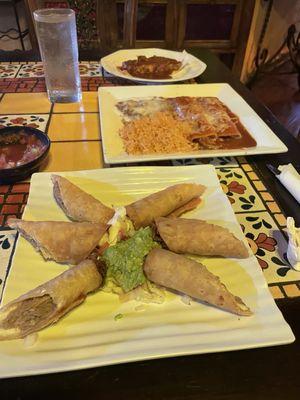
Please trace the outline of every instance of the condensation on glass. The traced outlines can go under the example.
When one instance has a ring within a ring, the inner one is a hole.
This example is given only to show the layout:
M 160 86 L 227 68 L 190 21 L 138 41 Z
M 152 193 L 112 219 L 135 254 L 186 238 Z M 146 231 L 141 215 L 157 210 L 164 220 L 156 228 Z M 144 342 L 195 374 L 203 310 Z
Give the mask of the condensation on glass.
M 72 9 L 44 9 L 35 11 L 34 16 L 36 28 L 40 51 L 44 67 L 47 90 L 49 98 L 51 102 L 77 102 L 81 100 L 81 87 L 78 58 L 78 50 L 76 26 L 75 13 Z

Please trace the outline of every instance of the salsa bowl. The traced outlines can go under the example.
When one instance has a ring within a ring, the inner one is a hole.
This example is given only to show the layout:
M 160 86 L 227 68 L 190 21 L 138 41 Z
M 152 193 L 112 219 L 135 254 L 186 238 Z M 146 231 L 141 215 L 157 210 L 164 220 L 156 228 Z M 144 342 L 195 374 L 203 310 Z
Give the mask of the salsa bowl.
M 50 140 L 46 134 L 39 130 L 31 127 L 21 126 L 10 126 L 0 129 L 0 184 L 7 184 L 17 182 L 25 179 L 38 169 L 47 156 L 50 148 Z

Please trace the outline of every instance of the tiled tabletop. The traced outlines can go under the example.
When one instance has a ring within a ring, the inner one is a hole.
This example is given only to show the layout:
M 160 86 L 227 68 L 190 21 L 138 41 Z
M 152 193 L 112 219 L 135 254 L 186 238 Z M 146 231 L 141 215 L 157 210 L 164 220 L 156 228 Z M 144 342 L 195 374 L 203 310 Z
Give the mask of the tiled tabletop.
M 41 63 L 20 63 L 0 64 L 0 115 L 0 126 L 25 125 L 36 127 L 47 133 L 52 141 L 50 156 L 42 168 L 43 171 L 64 171 L 100 168 L 104 167 L 102 156 L 101 138 L 97 98 L 97 86 L 120 85 L 125 83 L 121 79 L 103 76 L 100 64 L 95 62 L 85 62 L 80 65 L 82 80 L 83 98 L 80 104 L 52 104 L 48 101 Z M 264 185 L 254 168 L 244 157 L 232 158 L 223 157 L 215 159 L 174 161 L 173 165 L 186 165 L 208 162 L 216 166 L 222 187 L 229 199 L 251 247 L 264 273 L 270 289 L 275 298 L 294 297 L 300 296 L 300 273 L 291 269 L 286 257 L 287 242 L 284 230 L 286 219 L 279 207 Z M 0 234 L 0 298 L 9 269 L 16 239 L 15 233 L 4 226 L 9 216 L 21 217 L 28 195 L 30 183 L 24 182 L 13 185 L 0 186 L 0 223 L 2 227 Z

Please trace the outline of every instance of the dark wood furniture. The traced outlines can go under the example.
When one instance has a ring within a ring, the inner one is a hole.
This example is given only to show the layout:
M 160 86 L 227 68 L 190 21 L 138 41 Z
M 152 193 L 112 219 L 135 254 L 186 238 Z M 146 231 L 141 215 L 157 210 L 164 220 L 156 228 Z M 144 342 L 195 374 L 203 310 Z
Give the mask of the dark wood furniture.
M 146 399 L 196 399 L 214 400 L 219 399 L 242 400 L 295 400 L 299 398 L 300 388 L 299 370 L 300 360 L 300 348 L 299 344 L 300 332 L 300 297 L 293 299 L 283 299 L 276 302 L 294 333 L 296 341 L 290 345 L 248 350 L 162 359 L 117 365 L 72 372 L 2 380 L 0 384 L 0 389 L 3 399 L 38 399 L 42 398 L 85 399 Z M 245 99 L 289 148 L 287 153 L 276 155 L 253 156 L 247 158 L 250 163 L 255 165 L 257 171 L 270 192 L 277 200 L 287 215 L 292 215 L 300 225 L 300 206 L 268 170 L 265 164 L 270 162 L 274 165 L 291 162 L 300 170 L 300 145 L 278 122 L 272 114 L 261 104 L 256 99 L 208 49 L 188 49 L 196 56 L 202 59 L 209 66 L 204 74 L 198 79 L 199 83 L 227 82 Z M 90 59 L 98 59 L 100 55 L 96 52 L 88 55 Z
M 5 31 L 0 30 L 0 38 L 4 38 L 5 37 L 9 38 L 11 40 L 20 40 L 22 49 L 25 50 L 24 41 L 24 37 L 29 33 L 29 29 L 22 30 L 20 25 L 20 21 L 18 9 L 18 4 L 23 0 L 0 0 L 0 9 L 4 6 L 10 6 L 14 14 L 15 19 L 17 28 L 11 28 Z
M 189 47 L 203 47 L 208 48 L 217 53 L 231 64 L 233 72 L 239 76 L 241 72 L 255 4 L 255 0 L 123 0 L 87 0 L 83 1 L 75 0 L 26 0 L 29 19 L 30 32 L 33 49 L 38 48 L 32 18 L 32 12 L 38 8 L 51 7 L 70 7 L 76 11 L 79 48 L 84 49 L 92 48 L 112 51 L 118 48 L 138 47 L 160 47 L 174 49 L 181 49 Z

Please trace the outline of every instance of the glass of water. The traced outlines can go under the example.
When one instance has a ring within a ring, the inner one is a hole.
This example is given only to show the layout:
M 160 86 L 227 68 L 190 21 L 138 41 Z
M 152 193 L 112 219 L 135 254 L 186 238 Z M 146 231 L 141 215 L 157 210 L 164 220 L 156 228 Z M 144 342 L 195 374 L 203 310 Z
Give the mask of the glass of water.
M 51 102 L 65 103 L 66 102 L 79 102 L 81 99 L 81 86 L 78 59 L 78 49 L 76 27 L 75 12 L 70 9 L 56 9 L 43 9 L 34 11 L 34 16 L 40 51 L 44 67 L 48 96 Z

